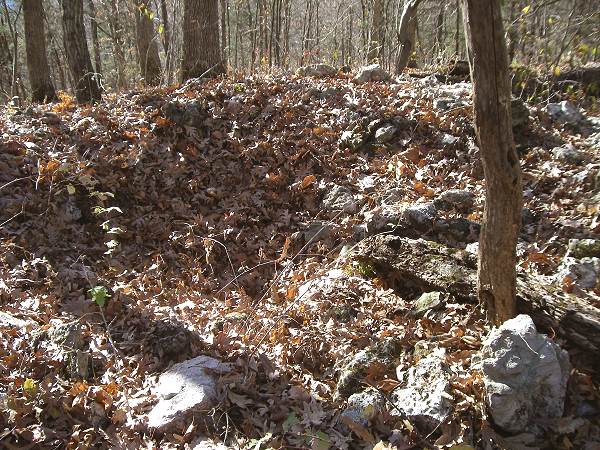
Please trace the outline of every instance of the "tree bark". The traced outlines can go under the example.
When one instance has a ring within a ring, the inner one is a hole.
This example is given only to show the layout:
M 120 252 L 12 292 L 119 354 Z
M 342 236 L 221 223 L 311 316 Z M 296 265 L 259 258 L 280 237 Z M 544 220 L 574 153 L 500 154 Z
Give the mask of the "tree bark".
M 98 75 L 102 75 L 102 71 L 101 54 L 100 46 L 98 34 L 98 25 L 95 6 L 93 0 L 88 0 L 88 2 L 90 13 L 90 18 L 92 41 L 94 52 L 94 56 L 95 70 Z
M 399 46 L 395 70 L 396 74 L 400 74 L 407 65 L 412 54 L 415 43 L 416 30 L 417 24 L 417 9 L 421 0 L 406 0 L 400 21 L 398 34 Z
M 183 54 L 181 76 L 183 81 L 196 77 L 214 76 L 225 73 L 226 69 L 222 59 L 222 54 L 220 46 L 219 21 L 219 0 L 184 0 L 183 41 Z
M 516 247 L 521 220 L 522 202 L 521 174 L 519 160 L 514 146 L 511 121 L 511 89 L 509 77 L 508 58 L 501 14 L 500 0 L 462 0 L 463 14 L 469 52 L 472 59 L 471 76 L 473 82 L 475 123 L 486 183 L 486 202 L 479 246 L 478 275 L 478 294 L 480 301 L 486 305 L 489 320 L 497 325 L 515 316 L 516 310 Z
M 32 101 L 39 102 L 53 101 L 57 99 L 56 93 L 51 79 L 46 50 L 46 41 L 44 31 L 44 12 L 41 0 L 24 0 L 23 4 L 25 37 L 27 64 L 32 94 Z
M 151 17 L 152 13 L 145 2 L 138 0 L 135 13 L 136 25 L 136 41 L 138 52 L 138 61 L 140 68 L 141 75 L 145 84 L 153 86 L 159 85 L 161 81 L 161 65 L 155 33 L 153 21 Z
M 72 73 L 75 84 L 75 93 L 77 101 L 81 103 L 87 103 L 97 101 L 101 99 L 101 92 L 99 84 L 93 68 L 87 43 L 83 17 L 83 0 L 62 0 L 62 18 L 64 43 L 66 51 L 68 64 Z
M 166 56 L 165 63 L 166 81 L 169 86 L 171 84 L 172 76 L 172 66 L 171 43 L 171 36 L 170 23 L 169 21 L 166 0 L 161 0 L 160 2 L 162 19 L 163 25 L 163 44 Z
M 383 0 L 374 0 L 373 5 L 373 17 L 372 21 L 370 45 L 368 56 L 369 62 L 374 62 L 380 59 L 383 53 L 382 49 L 384 37 L 384 10 Z
M 111 13 L 109 17 L 109 25 L 111 32 L 111 37 L 113 46 L 114 60 L 117 74 L 116 83 L 117 90 L 124 89 L 126 86 L 126 82 L 124 70 L 126 66 L 125 58 L 123 49 L 124 47 L 121 24 L 119 19 L 120 15 L 118 0 L 110 0 Z

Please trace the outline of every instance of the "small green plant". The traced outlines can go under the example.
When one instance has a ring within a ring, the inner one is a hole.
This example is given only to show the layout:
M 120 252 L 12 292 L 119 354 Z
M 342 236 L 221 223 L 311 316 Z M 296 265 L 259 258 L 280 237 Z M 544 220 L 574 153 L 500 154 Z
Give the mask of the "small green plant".
M 88 290 L 91 300 L 95 303 L 100 307 L 104 307 L 106 303 L 106 299 L 110 297 L 108 290 L 105 286 L 100 286 L 98 285 Z
M 37 392 L 37 384 L 35 380 L 28 378 L 23 382 L 23 391 L 26 396 L 31 397 L 35 396 Z

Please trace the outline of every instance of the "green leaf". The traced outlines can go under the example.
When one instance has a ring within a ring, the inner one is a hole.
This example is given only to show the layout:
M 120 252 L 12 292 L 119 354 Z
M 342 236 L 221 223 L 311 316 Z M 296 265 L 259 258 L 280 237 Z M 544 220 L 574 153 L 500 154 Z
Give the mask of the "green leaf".
M 105 286 L 96 286 L 88 290 L 89 295 L 90 293 L 91 300 L 99 306 L 102 307 L 106 304 L 106 299 L 110 297 L 108 290 Z
M 525 6 L 522 10 L 523 14 L 527 14 L 529 13 L 531 9 L 531 5 L 529 5 Z
M 37 384 L 35 380 L 28 378 L 24 381 L 23 386 L 23 390 L 26 395 L 31 396 L 35 395 L 37 391 Z
M 285 432 L 289 431 L 289 429 L 300 422 L 299 418 L 293 413 L 291 413 L 291 415 L 290 413 L 284 422 L 283 421 L 282 427 L 284 431 Z
M 311 449 L 314 450 L 328 450 L 331 446 L 331 442 L 329 436 L 325 433 L 319 430 L 313 438 Z
M 158 28 L 158 33 L 162 35 L 164 32 L 164 24 L 160 24 Z
M 66 188 L 69 195 L 74 195 L 76 191 L 76 189 L 72 184 L 68 184 Z

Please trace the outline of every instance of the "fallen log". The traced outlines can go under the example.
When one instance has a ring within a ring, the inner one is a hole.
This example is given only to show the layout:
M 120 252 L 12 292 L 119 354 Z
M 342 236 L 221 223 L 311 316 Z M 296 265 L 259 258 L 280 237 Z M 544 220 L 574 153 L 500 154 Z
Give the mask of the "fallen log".
M 390 235 L 378 235 L 366 239 L 359 243 L 352 255 L 354 259 L 373 268 L 379 277 L 386 281 L 399 292 L 422 291 L 441 291 L 449 293 L 461 301 L 476 302 L 477 262 L 473 255 L 463 250 L 451 248 L 432 241 L 418 240 Z M 566 341 L 568 345 L 598 355 L 600 350 L 600 310 L 584 300 L 573 295 L 562 292 L 559 288 L 545 283 L 535 276 L 522 273 L 518 275 L 517 288 L 517 308 L 519 313 L 529 314 L 540 329 L 554 331 Z

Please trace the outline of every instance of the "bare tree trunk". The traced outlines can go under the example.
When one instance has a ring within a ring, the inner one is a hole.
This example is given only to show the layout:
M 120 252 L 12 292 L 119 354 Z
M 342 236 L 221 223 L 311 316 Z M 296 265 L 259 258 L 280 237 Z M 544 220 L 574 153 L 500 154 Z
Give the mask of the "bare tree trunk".
M 436 57 L 439 59 L 443 59 L 444 45 L 444 30 L 445 8 L 443 3 L 439 7 L 439 11 L 436 20 Z
M 395 70 L 396 74 L 400 74 L 407 65 L 412 54 L 415 43 L 416 30 L 417 26 L 417 9 L 421 0 L 406 0 L 400 21 L 399 32 L 398 30 L 399 47 Z
M 93 0 L 88 0 L 89 10 L 90 10 L 91 28 L 92 41 L 94 50 L 95 70 L 98 75 L 102 75 L 101 53 L 98 35 L 98 25 L 95 6 Z
M 136 24 L 136 40 L 138 52 L 138 61 L 140 68 L 142 78 L 147 85 L 155 86 L 160 84 L 161 80 L 161 64 L 158 50 L 157 37 L 154 31 L 154 26 L 151 12 L 143 1 L 138 0 L 137 7 L 135 12 Z
M 62 13 L 63 35 L 68 63 L 75 82 L 75 94 L 78 102 L 85 103 L 96 101 L 101 99 L 101 90 L 97 79 L 95 75 L 87 45 L 86 36 L 83 18 L 83 0 L 61 0 L 62 6 Z
M 111 32 L 115 64 L 117 73 L 116 86 L 118 90 L 124 89 L 126 86 L 126 82 L 124 70 L 126 65 L 124 50 L 124 44 L 120 19 L 120 13 L 118 0 L 110 0 L 111 13 L 109 19 L 109 25 Z
M 371 32 L 369 53 L 368 54 L 368 61 L 373 62 L 380 59 L 382 55 L 382 49 L 384 37 L 384 21 L 383 0 L 374 0 L 373 5 L 373 14 Z
M 220 7 L 221 11 L 220 18 L 221 38 L 221 42 L 222 56 L 224 63 L 227 67 L 228 61 L 228 43 L 227 45 L 228 29 L 227 21 L 228 13 L 228 0 L 220 0 Z
M 50 70 L 46 50 L 46 43 L 44 31 L 44 12 L 41 0 L 24 0 L 23 4 L 25 39 L 28 71 L 32 94 L 32 101 L 37 102 L 54 101 L 57 97 L 50 75 Z
M 183 42 L 182 81 L 195 77 L 212 76 L 225 73 L 226 69 L 222 59 L 220 44 L 218 0 L 184 0 Z
M 165 63 L 166 81 L 169 86 L 172 80 L 172 66 L 171 43 L 171 36 L 170 23 L 168 17 L 168 13 L 167 9 L 166 0 L 160 0 L 161 11 L 163 27 L 163 44 L 165 52 L 166 58 Z
M 516 313 L 516 245 L 520 226 L 522 205 L 522 191 L 520 165 L 513 141 L 511 118 L 511 89 L 509 77 L 508 58 L 501 14 L 500 0 L 462 0 L 463 14 L 469 52 L 472 58 L 471 75 L 473 82 L 475 123 L 486 183 L 486 201 L 479 248 L 478 281 L 478 297 L 487 308 L 488 319 L 497 325 L 513 317 Z

